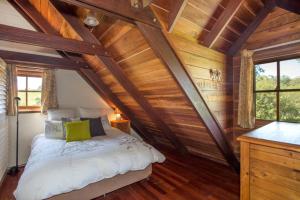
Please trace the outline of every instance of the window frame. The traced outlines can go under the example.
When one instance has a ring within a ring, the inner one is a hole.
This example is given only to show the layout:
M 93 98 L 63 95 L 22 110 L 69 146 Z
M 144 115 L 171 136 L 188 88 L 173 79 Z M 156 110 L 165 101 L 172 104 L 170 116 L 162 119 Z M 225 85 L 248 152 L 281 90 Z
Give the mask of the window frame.
M 41 106 L 28 106 L 28 92 L 38 92 L 42 93 L 42 89 L 40 90 L 28 90 L 28 78 L 30 77 L 43 78 L 43 73 L 41 70 L 37 70 L 25 69 L 21 67 L 17 67 L 17 77 L 25 77 L 26 79 L 26 86 L 25 90 L 19 90 L 17 87 L 17 92 L 25 92 L 26 98 L 26 106 L 18 106 L 20 114 L 21 113 L 33 113 L 40 112 L 41 110 Z
M 256 94 L 259 93 L 276 93 L 276 120 L 274 121 L 284 122 L 299 123 L 299 122 L 290 121 L 286 121 L 280 120 L 280 93 L 289 92 L 300 92 L 300 88 L 298 89 L 281 89 L 280 86 L 280 62 L 290 60 L 296 59 L 300 59 L 299 55 L 294 57 L 292 57 L 280 59 L 276 59 L 258 62 L 254 63 L 254 68 L 253 72 L 254 76 L 253 81 L 253 89 L 255 104 L 254 103 L 255 113 L 255 118 L 258 120 L 269 121 L 273 121 L 275 120 L 272 120 L 256 118 Z M 256 65 L 271 63 L 273 62 L 276 62 L 277 74 L 277 85 L 275 89 L 273 90 L 256 90 L 256 71 L 255 69 Z

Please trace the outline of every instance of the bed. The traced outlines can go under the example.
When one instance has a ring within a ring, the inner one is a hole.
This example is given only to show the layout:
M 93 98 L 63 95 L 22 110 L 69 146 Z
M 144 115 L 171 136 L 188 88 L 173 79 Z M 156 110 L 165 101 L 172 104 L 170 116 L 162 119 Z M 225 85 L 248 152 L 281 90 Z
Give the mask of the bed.
M 63 140 L 55 139 L 48 139 L 42 134 L 35 137 L 32 144 L 32 150 L 24 171 L 20 179 L 16 190 L 14 194 L 17 200 L 31 200 L 46 199 L 57 200 L 62 199 L 66 200 L 70 199 L 74 200 L 78 199 L 82 200 L 95 198 L 117 189 L 146 178 L 151 175 L 151 164 L 157 162 L 162 163 L 166 158 L 153 147 L 139 139 L 124 133 L 117 129 L 111 127 L 105 130 L 107 136 L 99 136 L 83 142 L 71 142 L 67 143 Z

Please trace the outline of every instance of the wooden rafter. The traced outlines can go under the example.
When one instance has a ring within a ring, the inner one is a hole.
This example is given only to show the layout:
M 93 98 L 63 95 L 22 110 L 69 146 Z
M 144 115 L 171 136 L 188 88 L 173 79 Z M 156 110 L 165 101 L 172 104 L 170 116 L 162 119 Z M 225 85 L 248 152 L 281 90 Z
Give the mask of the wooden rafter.
M 32 54 L 15 52 L 10 51 L 0 50 L 0 57 L 9 63 L 22 64 L 24 65 L 37 66 L 48 68 L 57 68 L 64 69 L 77 70 L 80 68 L 87 68 L 87 63 L 85 62 L 74 61 L 69 59 L 46 56 Z
M 97 77 L 95 73 L 91 73 L 91 69 L 77 68 L 76 69 L 80 76 L 86 80 L 90 85 L 106 102 L 109 105 L 113 108 L 117 107 L 131 120 L 133 127 L 137 132 L 151 143 L 154 144 L 156 143 L 152 135 L 148 134 L 144 127 L 136 120 L 134 116 L 127 107 L 123 105 L 121 101 L 107 88 L 100 78 L 95 78 Z M 11 0 L 10 2 L 18 6 L 23 13 L 22 14 L 26 15 L 30 19 L 31 19 L 35 26 L 39 27 L 43 32 L 48 34 L 59 35 L 56 31 L 41 15 L 27 0 Z M 81 64 L 81 63 L 85 63 L 85 67 L 89 65 L 85 62 L 80 61 L 84 59 L 81 59 L 76 58 L 76 61 L 71 61 L 75 58 L 62 52 L 68 57 L 72 59 L 64 59 L 70 61 L 68 62 L 73 62 Z M 57 59 L 51 59 L 54 61 Z
M 192 104 L 199 117 L 201 118 L 208 129 L 210 134 L 216 143 L 218 147 L 230 165 L 237 171 L 239 171 L 239 163 L 237 159 L 220 126 L 212 114 L 210 110 L 202 96 L 185 70 L 183 65 L 167 38 L 161 30 L 139 22 L 136 22 L 140 30 L 156 54 L 165 64 L 185 94 Z
M 122 86 L 130 95 L 145 111 L 149 116 L 162 130 L 167 137 L 175 147 L 178 150 L 183 153 L 187 152 L 186 148 L 177 137 L 170 129 L 166 124 L 159 114 L 151 105 L 139 91 L 136 87 L 127 77 L 117 62 L 111 57 L 104 56 L 100 55 L 96 55 L 102 62 L 110 72 L 118 81 Z M 76 17 L 65 13 L 61 13 L 64 17 L 67 22 L 68 22 L 84 41 L 92 42 L 101 45 L 98 39 L 90 32 L 84 26 Z
M 176 0 L 173 2 L 172 3 L 169 15 L 168 30 L 169 32 L 173 32 L 172 31 L 177 21 L 181 15 L 188 1 L 189 0 Z
M 121 19 L 131 23 L 134 23 L 134 21 L 138 21 L 159 27 L 159 23 L 152 12 L 151 11 L 149 7 L 143 8 L 144 9 L 136 8 L 132 7 L 130 1 L 126 0 L 103 0 L 99 1 L 91 0 L 59 0 L 73 5 L 74 5 L 97 11 L 99 11 L 109 16 Z
M 210 32 L 204 39 L 203 44 L 208 47 L 211 48 L 215 43 L 219 37 L 223 32 L 241 6 L 243 4 L 244 0 L 231 0 L 228 4 L 228 5 L 218 19 L 212 28 Z
M 228 55 L 234 56 L 237 52 L 239 52 L 242 46 L 261 23 L 265 18 L 275 7 L 276 6 L 274 1 L 273 0 L 270 0 L 266 1 L 265 5 L 260 11 L 255 18 L 246 29 L 238 39 L 230 48 L 228 52 Z
M 291 12 L 293 12 L 297 14 L 300 14 L 300 1 L 298 0 L 276 0 L 276 5 L 281 8 L 282 8 Z
M 94 55 L 95 53 L 105 55 L 105 53 L 99 45 L 77 40 L 63 38 L 55 35 L 51 35 L 33 31 L 28 30 L 9 26 L 0 24 L 0 40 L 8 41 L 13 42 L 32 45 L 42 47 L 51 48 L 56 50 L 60 50 L 70 52 L 84 54 L 89 54 Z
M 139 123 L 134 114 L 125 106 L 123 104 L 116 95 L 111 92 L 111 91 L 93 70 L 89 69 L 80 69 L 79 72 L 85 79 L 88 83 L 89 82 L 96 92 L 113 108 L 114 107 L 118 107 L 125 115 L 127 117 L 133 122 L 133 125 L 136 131 L 144 138 L 149 142 L 154 145 L 156 142 L 154 138 L 151 134 L 147 134 L 146 135 L 147 131 L 143 125 Z

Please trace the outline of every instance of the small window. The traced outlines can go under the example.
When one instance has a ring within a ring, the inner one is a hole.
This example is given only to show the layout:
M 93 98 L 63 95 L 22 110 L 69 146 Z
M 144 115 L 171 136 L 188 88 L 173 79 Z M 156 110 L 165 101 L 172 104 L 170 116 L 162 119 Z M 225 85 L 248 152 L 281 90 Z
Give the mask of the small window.
M 296 122 L 300 122 L 300 58 L 296 58 L 298 59 L 281 60 L 273 62 L 258 64 L 255 65 L 255 77 L 254 90 L 256 102 L 256 118 L 258 119 L 279 121 Z
M 17 83 L 18 95 L 21 99 L 19 103 L 19 108 L 20 112 L 39 112 L 41 109 L 41 103 L 42 81 L 42 71 L 36 70 L 30 70 L 22 68 L 18 68 L 17 71 Z

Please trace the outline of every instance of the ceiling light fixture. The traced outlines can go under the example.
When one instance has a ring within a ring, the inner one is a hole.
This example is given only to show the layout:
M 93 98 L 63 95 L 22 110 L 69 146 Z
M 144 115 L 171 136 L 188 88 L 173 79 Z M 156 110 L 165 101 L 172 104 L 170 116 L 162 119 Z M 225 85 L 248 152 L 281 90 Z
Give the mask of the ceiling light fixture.
M 88 25 L 86 26 L 94 27 L 98 26 L 100 22 L 99 21 L 97 17 L 97 13 L 96 13 L 92 11 L 91 11 L 88 13 L 87 14 L 83 22 L 84 22 L 84 24 Z

